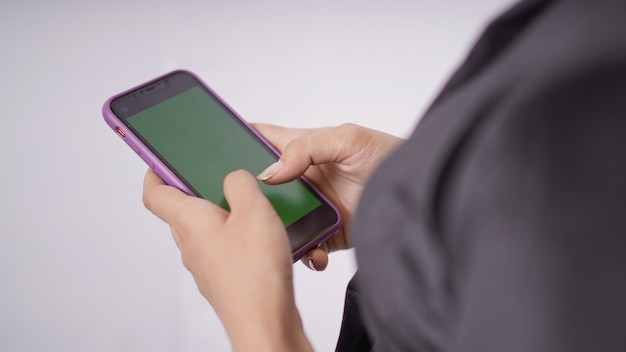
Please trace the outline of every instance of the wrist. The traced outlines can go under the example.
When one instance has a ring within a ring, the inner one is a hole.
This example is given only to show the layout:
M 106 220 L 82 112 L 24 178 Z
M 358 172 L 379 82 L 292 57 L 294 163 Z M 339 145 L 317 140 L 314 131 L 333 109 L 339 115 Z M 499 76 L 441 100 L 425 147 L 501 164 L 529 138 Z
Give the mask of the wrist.
M 260 309 L 256 312 L 247 312 L 240 314 L 238 319 L 234 319 L 229 321 L 224 321 L 224 325 L 231 341 L 233 351 L 312 351 L 312 348 L 306 337 L 299 314 L 294 305 L 293 307 L 287 310 L 283 309 L 270 310 Z
M 304 333 L 299 314 L 294 307 L 294 313 L 290 314 L 283 314 L 286 312 L 274 312 L 274 314 L 268 314 L 259 320 L 252 317 L 245 317 L 240 321 L 225 325 L 231 342 L 233 351 L 239 352 L 250 351 L 267 352 L 294 351 L 314 351 Z

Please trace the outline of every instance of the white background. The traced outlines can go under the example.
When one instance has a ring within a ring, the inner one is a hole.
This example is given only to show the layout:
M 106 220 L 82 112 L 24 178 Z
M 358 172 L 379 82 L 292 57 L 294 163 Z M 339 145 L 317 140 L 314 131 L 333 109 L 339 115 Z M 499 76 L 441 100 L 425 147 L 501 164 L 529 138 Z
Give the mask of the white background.
M 186 68 L 198 74 L 247 120 L 296 127 L 315 127 L 352 122 L 406 137 L 420 114 L 461 60 L 488 20 L 506 7 L 512 0 L 388 1 L 167 1 L 21 1 L 11 0 L 0 3 L 0 351 L 225 351 L 230 345 L 211 307 L 202 299 L 182 264 L 167 227 L 146 211 L 141 204 L 141 185 L 146 166 L 103 122 L 100 111 L 105 98 L 173 69 Z M 294 266 L 296 298 L 308 336 L 318 351 L 333 351 L 340 325 L 345 285 L 356 269 L 351 252 L 333 254 L 328 271 L 314 274 L 299 263 Z

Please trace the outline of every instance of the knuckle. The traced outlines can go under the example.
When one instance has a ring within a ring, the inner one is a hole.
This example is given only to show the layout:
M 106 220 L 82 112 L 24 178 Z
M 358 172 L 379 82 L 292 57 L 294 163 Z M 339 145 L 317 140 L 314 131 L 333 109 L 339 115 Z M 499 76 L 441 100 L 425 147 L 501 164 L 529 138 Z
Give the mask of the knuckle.
M 360 126 L 352 123 L 344 123 L 339 126 L 339 128 L 342 132 L 347 134 L 350 135 L 362 133 L 364 129 Z
M 361 126 L 349 123 L 345 123 L 339 127 L 340 131 L 340 139 L 346 150 L 350 155 L 355 155 L 362 154 L 365 148 L 371 141 L 371 135 L 369 130 Z
M 190 257 L 190 256 L 184 253 L 181 253 L 181 261 L 186 270 L 193 273 L 194 269 L 194 262 Z
M 367 135 L 367 130 L 361 126 L 354 124 L 350 123 L 346 123 L 339 126 L 340 131 L 343 139 L 347 141 L 351 144 L 355 142 L 361 141 Z
M 142 200 L 144 207 L 145 207 L 150 210 L 154 209 L 153 208 L 153 200 L 151 196 L 146 192 L 145 191 L 142 195 Z

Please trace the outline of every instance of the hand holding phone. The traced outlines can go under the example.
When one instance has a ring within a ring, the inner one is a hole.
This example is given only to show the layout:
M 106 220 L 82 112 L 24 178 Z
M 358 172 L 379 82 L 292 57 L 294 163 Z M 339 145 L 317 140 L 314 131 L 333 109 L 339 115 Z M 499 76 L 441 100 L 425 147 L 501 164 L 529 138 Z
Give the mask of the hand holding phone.
M 264 124 L 255 124 L 255 128 L 281 152 L 281 168 L 274 171 L 272 176 L 264 181 L 269 184 L 279 184 L 296 178 L 304 173 L 336 206 L 342 216 L 342 223 L 338 232 L 319 247 L 308 251 L 302 262 L 315 270 L 324 270 L 328 263 L 328 252 L 350 248 L 350 225 L 360 199 L 364 187 L 373 172 L 384 159 L 402 143 L 403 139 L 386 133 L 351 124 L 344 124 L 339 126 L 308 129 L 296 129 Z
M 165 184 L 154 172 L 148 170 L 144 183 L 144 199 L 147 207 L 156 215 L 170 225 L 172 234 L 180 251 L 183 263 L 193 276 L 199 290 L 212 306 L 220 318 L 231 340 L 233 350 L 312 351 L 303 331 L 302 325 L 295 303 L 293 288 L 293 272 L 290 257 L 290 250 L 285 228 L 268 200 L 261 191 L 257 180 L 243 169 L 228 174 L 224 182 L 225 197 L 232 208 L 230 213 L 204 199 L 189 196 Z
M 191 73 L 184 71 L 175 71 L 110 98 L 103 107 L 103 115 L 109 126 L 167 183 L 190 195 L 204 198 L 228 211 L 229 205 L 224 196 L 222 182 L 228 173 L 242 168 L 255 175 L 277 160 L 279 155 L 270 145 L 209 88 Z M 261 184 L 261 189 L 276 211 L 287 231 L 294 259 L 298 259 L 309 250 L 314 248 L 334 234 L 340 226 L 341 218 L 337 209 L 304 178 L 299 178 L 294 181 L 279 185 Z

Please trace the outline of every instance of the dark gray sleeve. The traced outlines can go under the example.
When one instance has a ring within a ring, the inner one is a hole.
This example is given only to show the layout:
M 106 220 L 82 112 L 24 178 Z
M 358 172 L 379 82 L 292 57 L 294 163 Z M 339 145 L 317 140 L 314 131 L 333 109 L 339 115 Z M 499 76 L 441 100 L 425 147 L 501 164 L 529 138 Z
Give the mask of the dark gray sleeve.
M 447 234 L 455 280 L 452 288 L 454 299 L 453 351 L 604 351 L 626 351 L 626 67 L 619 64 L 620 58 L 608 58 L 604 62 L 563 79 L 554 79 L 531 86 L 535 91 L 526 91 L 492 112 L 461 156 L 442 198 L 440 220 L 443 232 Z

